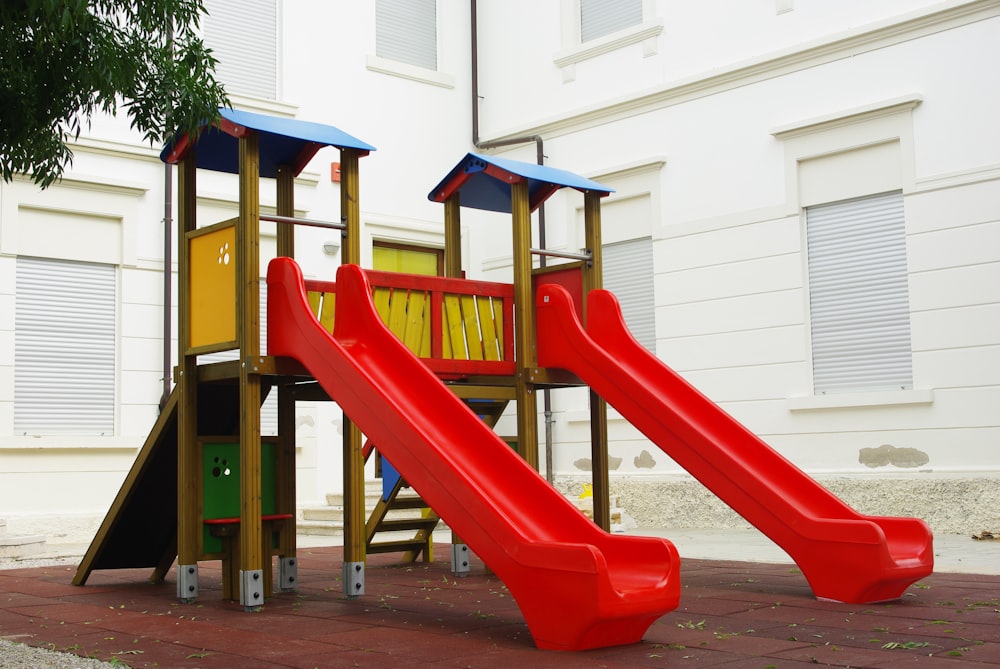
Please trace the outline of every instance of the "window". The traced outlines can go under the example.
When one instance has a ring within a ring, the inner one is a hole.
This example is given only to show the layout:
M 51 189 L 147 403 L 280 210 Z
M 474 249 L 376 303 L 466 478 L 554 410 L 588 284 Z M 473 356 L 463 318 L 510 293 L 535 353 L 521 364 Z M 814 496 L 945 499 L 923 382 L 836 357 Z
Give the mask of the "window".
M 814 391 L 816 395 L 840 392 L 912 389 L 912 367 L 905 230 L 902 193 L 884 194 L 809 207 L 806 211 L 809 292 L 812 344 Z
M 424 247 L 376 241 L 373 245 L 373 268 L 377 270 L 432 276 L 442 276 L 444 272 L 444 254 L 442 250 Z
M 376 53 L 378 57 L 396 61 L 431 70 L 437 70 L 437 27 L 436 0 L 376 0 Z
M 587 42 L 623 29 L 640 25 L 643 19 L 643 0 L 580 0 L 580 42 Z
M 114 265 L 72 262 L 19 257 L 16 262 L 14 432 L 20 434 L 114 435 L 115 426 L 116 330 L 116 274 Z
M 216 70 L 218 77 L 229 93 L 271 100 L 277 99 L 277 15 L 276 0 L 205 0 L 207 14 L 203 21 L 205 41 L 218 60 Z
M 633 336 L 650 351 L 656 350 L 654 287 L 653 282 L 653 251 L 651 238 L 644 238 L 617 243 L 602 245 L 603 273 L 603 287 L 615 294 L 621 306 L 624 318 Z

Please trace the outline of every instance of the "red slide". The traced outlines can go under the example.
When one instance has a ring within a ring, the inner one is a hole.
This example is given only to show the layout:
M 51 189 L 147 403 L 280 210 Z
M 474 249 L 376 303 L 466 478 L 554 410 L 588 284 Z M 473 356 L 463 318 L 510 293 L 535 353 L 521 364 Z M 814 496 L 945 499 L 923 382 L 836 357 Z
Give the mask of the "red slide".
M 538 287 L 536 299 L 539 366 L 571 370 L 653 442 L 738 513 L 785 550 L 799 566 L 817 597 L 851 603 L 874 602 L 899 598 L 909 585 L 933 572 L 932 534 L 926 523 L 916 518 L 876 517 L 859 514 L 750 432 L 639 344 L 627 330 L 616 298 L 609 291 L 597 290 L 588 293 L 586 332 L 577 317 L 568 293 L 559 286 L 548 284 Z
M 363 270 L 354 265 L 340 266 L 337 276 L 337 317 L 333 336 L 315 319 L 308 305 L 300 267 L 290 258 L 276 258 L 268 267 L 268 353 L 297 359 L 421 495 L 504 582 L 518 604 L 539 649 L 578 650 L 638 642 L 653 621 L 677 607 L 680 597 L 678 552 L 668 540 L 607 534 L 588 519 L 509 447 L 383 325 L 371 301 L 371 292 Z

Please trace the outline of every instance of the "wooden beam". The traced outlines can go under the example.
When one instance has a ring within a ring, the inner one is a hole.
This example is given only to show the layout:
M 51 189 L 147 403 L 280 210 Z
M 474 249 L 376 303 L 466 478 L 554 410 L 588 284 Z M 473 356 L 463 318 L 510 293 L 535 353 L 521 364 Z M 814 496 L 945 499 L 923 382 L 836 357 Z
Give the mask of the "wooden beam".
M 261 401 L 261 377 L 245 363 L 260 357 L 260 307 L 259 140 L 258 131 L 248 131 L 239 140 L 239 216 L 236 232 L 237 341 L 239 345 L 241 365 L 240 370 L 240 484 L 241 507 L 239 541 L 241 580 L 241 605 L 253 611 L 264 604 L 263 575 L 264 562 L 262 544 L 260 405 Z M 255 573 L 259 576 L 254 587 L 247 587 Z
M 277 216 L 294 217 L 295 213 L 294 206 L 294 172 L 290 166 L 283 165 L 278 167 L 277 174 L 276 197 L 276 212 Z M 277 255 L 294 258 L 295 254 L 294 250 L 295 229 L 294 225 L 286 223 L 276 223 L 277 249 Z
M 511 184 L 511 198 L 513 237 L 513 260 L 515 303 L 515 355 L 517 363 L 516 386 L 517 403 L 518 451 L 533 468 L 538 469 L 538 446 L 537 401 L 534 387 L 529 378 L 532 370 L 538 366 L 534 335 L 534 299 L 532 285 L 531 225 L 528 184 L 525 179 Z
M 594 521 L 606 531 L 610 531 L 610 501 L 607 408 L 606 402 L 591 389 L 590 398 L 593 504 Z M 585 238 L 586 247 L 591 256 L 591 261 L 584 269 L 584 296 L 588 294 L 590 290 L 599 289 L 603 287 L 600 194 L 593 191 L 587 191 L 584 196 Z M 587 302 L 584 298 L 584 316 L 586 317 Z
M 444 273 L 446 277 L 461 278 L 462 271 L 461 227 L 460 204 L 460 193 L 456 192 L 444 202 L 444 210 L 445 242 Z
M 344 413 L 343 424 L 344 554 L 344 564 L 352 569 L 365 562 L 366 558 L 364 458 L 362 454 L 362 432 Z M 341 149 L 341 218 L 345 225 L 341 249 L 342 264 L 360 264 L 361 258 L 360 235 L 359 178 L 359 152 L 352 149 Z M 352 598 L 364 594 L 363 579 L 349 578 L 345 569 L 344 594 Z
M 283 530 L 280 534 L 279 559 L 287 560 L 295 557 L 297 548 L 294 516 L 296 512 L 296 400 L 293 388 L 281 384 L 275 389 L 278 395 L 278 425 L 279 447 L 275 453 L 276 513 L 292 513 L 292 521 L 285 522 Z M 295 168 L 283 165 L 277 171 L 276 212 L 278 216 L 295 217 L 295 198 L 294 188 Z M 287 223 L 277 223 L 277 256 L 295 257 L 295 225 Z M 270 565 L 265 565 L 265 569 L 270 569 Z M 292 584 L 282 583 L 284 587 Z
M 199 486 L 198 419 L 197 411 L 198 401 L 197 356 L 187 354 L 191 333 L 190 310 L 190 290 L 191 270 L 187 233 L 197 229 L 196 182 L 196 148 L 192 147 L 178 166 L 178 219 L 177 240 L 179 276 L 178 281 L 178 372 L 175 378 L 178 401 L 177 455 L 178 459 L 178 514 L 177 545 L 179 570 L 189 568 L 194 570 L 190 577 L 187 571 L 178 577 L 178 598 L 189 601 L 197 597 L 197 563 L 199 556 L 199 539 L 201 527 L 201 491 Z

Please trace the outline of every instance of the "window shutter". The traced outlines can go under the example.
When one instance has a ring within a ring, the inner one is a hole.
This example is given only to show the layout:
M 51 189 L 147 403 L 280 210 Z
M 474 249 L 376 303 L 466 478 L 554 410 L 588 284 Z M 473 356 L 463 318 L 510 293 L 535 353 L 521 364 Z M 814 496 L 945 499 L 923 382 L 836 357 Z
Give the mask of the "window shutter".
M 902 194 L 896 192 L 813 207 L 806 209 L 809 287 L 814 384 L 816 394 L 863 390 L 912 389 L 912 376 L 905 226 Z
M 437 70 L 437 33 L 436 0 L 376 0 L 376 56 L 409 64 L 431 70 Z
M 227 87 L 227 92 L 272 100 L 277 99 L 277 17 L 275 0 L 206 0 L 205 6 L 208 13 L 203 20 L 205 41 L 217 59 L 216 72 L 220 81 Z
M 14 431 L 18 434 L 54 434 L 113 435 L 115 426 L 116 332 L 116 274 L 114 266 L 19 257 L 16 263 Z
M 655 306 L 653 284 L 653 254 L 652 241 L 649 237 L 606 245 L 602 246 L 603 270 L 603 287 L 614 293 L 620 303 L 625 320 L 634 337 L 644 346 L 651 351 L 655 351 L 656 344 L 655 321 Z
M 586 42 L 629 27 L 641 24 L 643 19 L 642 14 L 642 0 L 580 0 L 581 42 Z

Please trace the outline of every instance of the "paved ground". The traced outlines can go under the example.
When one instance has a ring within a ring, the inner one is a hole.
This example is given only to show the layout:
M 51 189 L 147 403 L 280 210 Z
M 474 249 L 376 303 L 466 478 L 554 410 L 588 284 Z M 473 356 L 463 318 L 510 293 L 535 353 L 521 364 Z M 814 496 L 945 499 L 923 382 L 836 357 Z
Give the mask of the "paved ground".
M 70 585 L 76 563 L 0 570 L 0 637 L 137 667 L 431 667 L 758 667 L 834 666 L 869 667 L 923 666 L 952 668 L 1000 666 L 1000 542 L 975 542 L 966 537 L 936 539 L 938 572 L 910 588 L 898 603 L 850 605 L 816 601 L 799 571 L 769 541 L 741 532 L 679 531 L 668 533 L 681 550 L 683 592 L 680 607 L 653 624 L 641 644 L 577 653 L 537 651 L 518 609 L 501 582 L 474 562 L 472 575 L 456 580 L 445 562 L 399 566 L 393 556 L 372 556 L 367 571 L 367 596 L 351 602 L 340 594 L 341 549 L 306 545 L 325 541 L 305 538 L 299 552 L 300 591 L 273 596 L 261 613 L 245 613 L 240 606 L 222 600 L 219 563 L 202 563 L 199 602 L 188 606 L 175 601 L 173 571 L 162 585 L 144 583 L 149 570 L 96 571 L 84 588 Z M 724 559 L 705 560 L 695 556 L 703 551 Z

